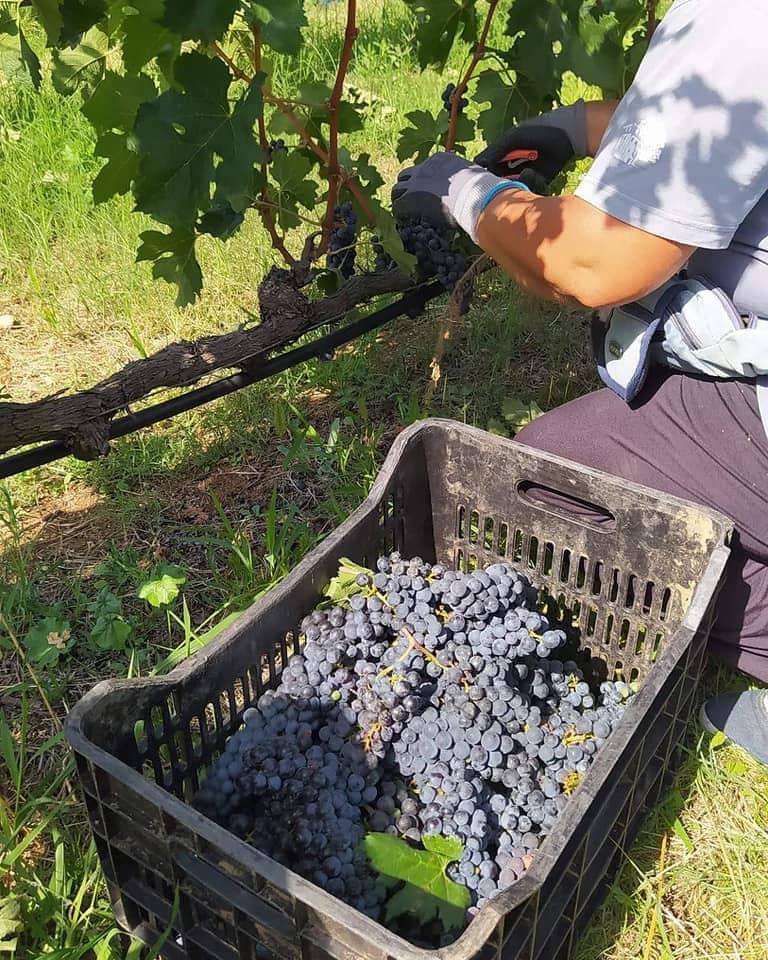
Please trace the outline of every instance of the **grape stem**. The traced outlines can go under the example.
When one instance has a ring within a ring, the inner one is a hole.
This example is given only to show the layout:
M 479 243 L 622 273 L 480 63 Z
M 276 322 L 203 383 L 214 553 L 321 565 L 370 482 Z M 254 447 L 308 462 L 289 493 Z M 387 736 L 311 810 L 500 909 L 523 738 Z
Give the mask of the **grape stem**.
M 357 0 L 347 0 L 347 18 L 344 39 L 333 89 L 328 104 L 329 133 L 328 144 L 327 177 L 329 183 L 326 204 L 326 211 L 321 240 L 315 256 L 320 256 L 327 250 L 335 220 L 335 209 L 338 202 L 341 185 L 343 181 L 338 155 L 339 111 L 345 81 L 358 31 L 356 24 Z
M 262 153 L 262 163 L 261 168 L 263 181 L 259 206 L 263 222 L 269 234 L 273 247 L 282 257 L 286 264 L 293 268 L 296 264 L 296 260 L 287 248 L 284 236 L 278 232 L 274 209 L 268 203 L 268 189 L 269 179 L 268 172 L 269 150 L 269 143 L 263 109 L 258 116 L 258 132 L 260 145 Z M 256 76 L 260 75 L 262 68 L 262 42 L 260 25 L 254 23 L 252 31 L 254 45 L 253 54 L 253 64 Z
M 295 129 L 302 145 L 310 149 L 321 161 L 326 169 L 329 179 L 329 195 L 323 234 L 319 248 L 311 249 L 309 259 L 316 260 L 325 251 L 331 231 L 326 229 L 328 223 L 328 210 L 330 210 L 330 229 L 333 229 L 333 217 L 336 201 L 330 202 L 334 181 L 336 198 L 341 187 L 346 187 L 357 201 L 370 225 L 375 225 L 376 219 L 359 184 L 349 171 L 338 163 L 338 115 L 344 82 L 357 32 L 355 23 L 356 11 L 356 0 L 347 0 L 352 9 L 350 18 L 349 11 L 343 51 L 335 84 L 328 104 L 330 124 L 329 151 L 313 139 L 291 102 L 278 96 L 265 84 L 261 87 L 264 102 L 276 107 L 290 122 Z M 226 64 L 234 78 L 248 84 L 253 83 L 256 78 L 237 65 L 218 43 L 213 43 L 211 49 L 218 58 Z M 336 144 L 334 165 L 332 155 L 334 138 Z M 335 96 L 335 118 L 331 113 Z M 261 140 L 261 128 L 259 134 Z
M 498 5 L 499 0 L 489 0 L 488 9 L 482 30 L 467 70 L 454 91 L 451 100 L 451 109 L 445 147 L 446 151 L 452 151 L 455 145 L 456 131 L 460 107 L 460 103 L 475 69 L 486 53 L 486 44 L 492 21 Z

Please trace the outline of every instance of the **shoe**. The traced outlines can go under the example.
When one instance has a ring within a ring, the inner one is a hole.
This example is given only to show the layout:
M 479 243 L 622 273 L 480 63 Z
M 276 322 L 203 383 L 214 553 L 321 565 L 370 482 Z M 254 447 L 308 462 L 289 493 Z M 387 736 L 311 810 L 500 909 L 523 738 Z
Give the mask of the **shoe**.
M 722 732 L 733 743 L 739 746 L 760 762 L 768 766 L 768 690 L 756 690 L 718 696 L 705 702 L 700 711 L 700 722 L 704 729 L 711 734 Z

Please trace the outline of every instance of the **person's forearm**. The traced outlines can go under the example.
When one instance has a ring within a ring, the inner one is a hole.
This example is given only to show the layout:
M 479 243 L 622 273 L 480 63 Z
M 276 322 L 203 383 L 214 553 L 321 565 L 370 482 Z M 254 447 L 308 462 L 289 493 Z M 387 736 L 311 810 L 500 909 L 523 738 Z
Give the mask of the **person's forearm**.
M 576 196 L 546 197 L 511 188 L 498 194 L 482 212 L 477 222 L 477 239 L 480 246 L 518 283 L 533 294 L 565 304 L 577 304 L 594 309 L 626 303 L 653 291 L 681 268 L 693 249 L 661 238 L 617 221 Z
M 587 103 L 585 111 L 586 127 L 587 156 L 594 157 L 598 151 L 600 143 L 618 105 L 619 100 L 609 101 L 591 101 Z
M 498 196 L 479 217 L 477 231 L 478 243 L 519 285 L 534 295 L 561 303 L 577 303 L 573 284 L 561 268 L 555 248 L 562 245 L 561 240 L 566 214 L 564 197 L 544 197 L 509 188 Z

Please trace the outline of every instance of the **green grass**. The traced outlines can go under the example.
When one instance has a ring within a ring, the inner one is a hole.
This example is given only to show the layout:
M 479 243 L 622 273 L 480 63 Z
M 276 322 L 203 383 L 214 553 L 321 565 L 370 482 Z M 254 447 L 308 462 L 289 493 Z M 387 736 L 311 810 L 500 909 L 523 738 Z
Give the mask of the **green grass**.
M 419 321 L 400 320 L 341 352 L 332 363 L 311 363 L 204 408 L 115 443 L 111 457 L 89 465 L 68 459 L 1 486 L 0 627 L 0 910 L 15 910 L 18 929 L 16 960 L 118 957 L 121 952 L 81 808 L 72 789 L 73 770 L 57 731 L 63 714 L 98 678 L 164 671 L 210 639 L 222 622 L 262 594 L 364 497 L 394 436 L 402 426 L 430 413 L 485 426 L 502 419 L 504 400 L 516 397 L 548 409 L 596 386 L 582 317 L 525 301 L 502 276 L 483 276 L 470 317 L 452 325 L 438 302 Z M 207 286 L 198 305 L 182 313 L 173 308 L 173 292 L 133 262 L 138 233 L 147 226 L 123 198 L 94 209 L 89 192 L 92 138 L 73 101 L 0 87 L 0 275 L 0 312 L 13 314 L 18 326 L 0 332 L 0 391 L 22 400 L 87 385 L 127 361 L 177 338 L 229 330 L 256 308 L 255 287 L 272 257 L 256 217 L 226 247 L 214 241 L 201 245 Z M 768 883 L 762 855 L 768 824 L 768 775 L 732 751 L 704 745 L 693 751 L 667 802 L 649 821 L 577 954 L 579 960 L 722 960 L 764 960 L 768 938 Z M 398 0 L 367 4 L 350 81 L 372 101 L 365 128 L 349 146 L 367 148 L 390 179 L 397 168 L 393 152 L 402 113 L 436 105 L 447 79 L 415 67 L 411 24 Z M 338 49 L 342 10 L 316 8 L 301 56 L 277 64 L 277 89 L 331 74 Z M 19 652 L 44 622 L 71 646 L 54 667 L 37 667 Z M 172 565 L 180 569 L 177 597 L 158 609 L 137 595 L 144 583 L 158 580 Z M 431 361 L 447 330 L 449 335 L 435 388 L 431 387 Z M 711 676 L 712 689 L 734 682 L 725 672 Z M 463 55 L 458 50 L 449 66 L 455 76 Z M 671 837 L 661 858 L 662 835 Z

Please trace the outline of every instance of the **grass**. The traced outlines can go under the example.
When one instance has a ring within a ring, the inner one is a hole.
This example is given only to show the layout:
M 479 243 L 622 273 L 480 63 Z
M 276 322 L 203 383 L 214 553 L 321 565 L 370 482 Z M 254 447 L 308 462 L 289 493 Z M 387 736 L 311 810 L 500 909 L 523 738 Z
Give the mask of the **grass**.
M 444 304 L 436 304 L 418 321 L 402 320 L 340 352 L 332 363 L 313 363 L 115 444 L 109 459 L 90 464 L 66 460 L 0 486 L 0 523 L 3 533 L 0 599 L 0 953 L 16 937 L 15 960 L 45 957 L 106 959 L 123 956 L 81 807 L 72 788 L 73 768 L 60 737 L 60 719 L 80 695 L 105 676 L 134 676 L 168 668 L 211 639 L 220 625 L 263 593 L 364 497 L 393 438 L 402 426 L 430 413 L 484 426 L 503 423 L 504 402 L 512 397 L 550 408 L 596 386 L 582 318 L 525 301 L 504 278 L 490 273 L 482 279 L 471 316 L 447 326 Z M 38 97 L 22 89 L 0 88 L 1 313 L 13 315 L 16 325 L 0 332 L 0 386 L 15 399 L 33 399 L 60 389 L 85 386 L 127 361 L 175 339 L 231 329 L 255 308 L 255 288 L 272 255 L 254 217 L 230 244 L 203 243 L 206 289 L 198 305 L 182 313 L 172 307 L 173 293 L 133 262 L 138 232 L 146 226 L 123 199 L 94 209 L 89 194 L 92 137 L 75 104 L 44 90 Z M 693 750 L 667 802 L 649 821 L 577 952 L 578 960 L 764 959 L 768 940 L 768 881 L 764 867 L 768 775 L 736 752 L 705 743 Z M 399 117 L 408 110 L 435 106 L 446 79 L 415 66 L 410 22 L 398 0 L 366 4 L 351 80 L 373 103 L 359 139 L 391 179 Z M 279 62 L 276 86 L 287 88 L 332 71 L 339 42 L 341 9 L 317 5 L 301 56 Z M 63 646 L 56 663 L 44 666 L 32 659 L 36 635 L 54 634 Z M 434 388 L 431 361 L 446 329 L 450 335 Z M 712 690 L 737 682 L 729 673 L 711 673 Z M 156 607 L 138 594 L 156 597 L 162 588 L 169 602 Z M 461 50 L 448 67 L 458 72 Z

